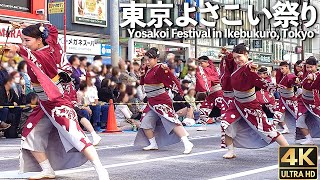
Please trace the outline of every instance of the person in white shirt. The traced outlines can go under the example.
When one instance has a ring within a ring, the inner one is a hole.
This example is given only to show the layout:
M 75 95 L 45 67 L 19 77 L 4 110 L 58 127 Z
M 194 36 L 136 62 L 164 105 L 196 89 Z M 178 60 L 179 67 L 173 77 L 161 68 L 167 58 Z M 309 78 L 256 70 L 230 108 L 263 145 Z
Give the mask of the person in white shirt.
M 196 69 L 194 67 L 190 66 L 188 69 L 188 73 L 184 78 L 184 80 L 187 80 L 191 82 L 189 85 L 189 87 L 195 87 L 196 85 L 196 75 L 195 77 L 196 73 Z
M 121 105 L 116 105 L 115 111 L 116 117 L 117 125 L 122 131 L 127 130 L 132 130 L 133 128 L 133 126 L 140 127 L 140 123 L 139 121 L 132 118 L 133 113 L 130 110 L 127 104 L 119 104 Z M 128 103 L 129 99 L 129 97 L 127 93 L 123 92 L 121 92 L 117 100 L 117 103 Z
M 93 120 L 93 125 L 96 131 L 100 131 L 101 129 L 101 127 L 105 127 L 106 125 L 107 118 L 108 112 L 108 106 L 106 105 L 102 105 L 102 106 L 99 104 L 98 91 L 95 85 L 94 84 L 96 80 L 95 74 L 92 72 L 91 72 L 87 74 L 87 90 L 84 95 L 84 97 L 88 102 L 89 105 L 90 103 L 90 108 L 92 111 L 92 115 L 91 119 Z M 101 113 L 101 118 L 100 116 Z M 102 124 L 101 122 L 102 120 Z

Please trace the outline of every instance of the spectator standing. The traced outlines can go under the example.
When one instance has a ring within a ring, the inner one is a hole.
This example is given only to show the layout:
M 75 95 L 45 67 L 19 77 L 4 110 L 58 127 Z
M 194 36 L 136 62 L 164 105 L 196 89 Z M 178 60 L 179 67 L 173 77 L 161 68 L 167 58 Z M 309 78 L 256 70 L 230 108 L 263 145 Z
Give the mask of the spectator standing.
M 112 65 L 106 65 L 107 69 L 107 73 L 105 77 L 109 79 L 112 77 L 112 72 L 113 68 Z
M 27 65 L 25 61 L 21 61 L 18 65 L 18 71 L 22 77 L 23 78 L 20 82 L 22 86 L 25 85 L 25 93 L 26 95 L 33 91 L 31 83 L 31 80 L 28 74 L 27 73 Z
M 79 56 L 80 64 L 79 69 L 81 73 L 81 78 L 79 79 L 84 80 L 85 80 L 86 73 L 87 69 L 87 57 L 83 56 L 81 56 L 80 58 Z
M 25 85 L 21 85 L 20 80 L 21 82 L 21 77 L 19 73 L 16 71 L 14 71 L 10 73 L 10 77 L 13 79 L 13 83 L 11 88 L 13 89 L 18 98 L 18 104 L 25 104 Z
M 169 53 L 167 56 L 167 58 L 164 63 L 165 65 L 166 63 L 169 67 L 169 65 L 174 65 L 175 57 L 176 56 L 172 53 Z
M 78 90 L 79 90 L 81 73 L 80 66 L 80 61 L 77 55 L 72 55 L 69 59 L 68 58 L 69 62 L 72 66 L 72 72 L 71 77 L 73 80 L 73 84 L 75 85 L 75 89 Z
M 120 78 L 119 80 L 121 74 L 120 69 L 118 67 L 114 67 L 112 70 L 112 72 L 111 81 L 112 81 L 116 84 L 120 82 Z
M 119 64 L 119 66 L 121 74 L 119 78 L 121 82 L 126 84 L 133 85 L 133 82 L 134 84 L 137 80 L 130 76 L 128 71 L 127 70 L 128 66 L 124 61 L 120 61 Z

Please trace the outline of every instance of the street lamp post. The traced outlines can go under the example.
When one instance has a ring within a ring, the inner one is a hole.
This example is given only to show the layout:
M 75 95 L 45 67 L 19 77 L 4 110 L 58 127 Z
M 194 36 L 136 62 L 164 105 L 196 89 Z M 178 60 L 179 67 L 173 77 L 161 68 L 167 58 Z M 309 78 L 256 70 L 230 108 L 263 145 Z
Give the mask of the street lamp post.
M 119 59 L 119 19 L 119 0 L 114 0 L 110 1 L 110 12 L 111 16 L 110 21 L 110 27 L 111 49 L 111 58 L 112 66 L 114 67 L 118 67 Z

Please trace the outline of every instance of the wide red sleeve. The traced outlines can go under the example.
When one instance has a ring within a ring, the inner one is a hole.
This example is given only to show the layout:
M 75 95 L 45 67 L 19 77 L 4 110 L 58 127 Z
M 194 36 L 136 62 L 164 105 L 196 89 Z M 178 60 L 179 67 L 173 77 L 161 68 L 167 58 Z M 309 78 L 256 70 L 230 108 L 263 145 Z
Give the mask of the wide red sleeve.
M 277 69 L 276 74 L 276 82 L 278 85 L 283 77 L 283 74 L 282 74 L 280 69 Z
M 169 88 L 173 91 L 177 93 L 178 93 L 183 96 L 184 94 L 182 88 L 181 90 L 181 85 L 177 78 L 174 75 L 167 67 L 163 67 L 160 65 L 161 66 L 157 69 L 157 73 L 156 73 L 158 81 L 164 84 L 165 87 Z
M 315 79 L 311 86 L 312 89 L 320 90 L 320 72 L 317 72 L 315 75 L 316 78 Z
M 195 90 L 198 92 L 210 92 L 210 85 L 208 81 L 207 75 L 205 73 L 203 68 L 201 67 L 197 67 L 196 72 L 196 86 Z
M 294 74 L 289 74 L 288 77 L 288 88 L 290 88 L 296 85 L 297 83 L 296 84 L 297 76 Z
M 215 66 L 212 62 L 213 61 L 209 61 L 209 65 L 210 64 L 208 68 L 208 72 L 209 78 L 212 83 L 211 84 L 212 86 L 220 83 L 219 74 Z
M 259 75 L 255 72 L 250 69 L 249 65 L 247 65 L 247 68 L 245 72 L 247 76 L 248 80 L 246 81 L 251 82 L 252 82 L 254 86 L 258 87 L 258 88 L 266 90 L 270 92 L 270 93 L 274 93 L 275 92 L 277 88 L 275 84 L 271 82 L 266 79 L 259 77 Z
M 55 58 L 58 70 L 60 72 L 62 71 L 68 73 L 70 76 L 72 73 L 72 67 L 68 60 L 66 55 L 63 51 L 59 43 L 58 42 L 58 31 L 56 27 L 50 24 L 46 24 L 45 27 L 47 27 L 47 28 L 49 32 L 48 37 L 46 40 L 47 44 L 53 49 L 53 52 L 56 58 Z
M 49 32 L 47 39 L 45 40 L 49 46 L 53 46 L 52 47 L 57 45 L 61 46 L 58 43 L 58 31 L 56 27 L 50 24 L 46 24 L 44 25 L 48 30 L 49 31 L 48 34 Z M 61 50 L 61 47 L 60 48 Z
M 55 62 L 54 61 L 54 57 L 51 56 L 50 51 L 49 49 L 44 50 L 32 51 L 31 50 L 20 45 L 19 46 L 20 49 L 19 54 L 25 59 L 29 59 L 47 75 L 51 78 L 55 77 L 57 74 L 57 67 Z M 38 82 L 35 78 L 37 77 L 33 78 L 31 76 L 32 80 L 36 80 L 31 82 Z

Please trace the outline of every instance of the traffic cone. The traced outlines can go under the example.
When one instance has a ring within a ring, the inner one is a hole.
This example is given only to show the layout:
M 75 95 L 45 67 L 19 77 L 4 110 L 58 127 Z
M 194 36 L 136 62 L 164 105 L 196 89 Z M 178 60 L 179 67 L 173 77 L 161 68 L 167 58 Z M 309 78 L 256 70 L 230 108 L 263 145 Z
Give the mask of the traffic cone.
M 105 132 L 106 133 L 122 132 L 121 131 L 117 126 L 117 124 L 116 120 L 114 106 L 113 101 L 111 98 L 109 101 L 108 117 L 107 122 L 107 126 Z

